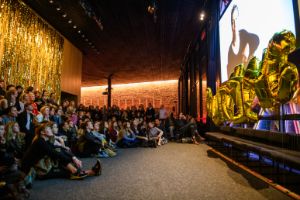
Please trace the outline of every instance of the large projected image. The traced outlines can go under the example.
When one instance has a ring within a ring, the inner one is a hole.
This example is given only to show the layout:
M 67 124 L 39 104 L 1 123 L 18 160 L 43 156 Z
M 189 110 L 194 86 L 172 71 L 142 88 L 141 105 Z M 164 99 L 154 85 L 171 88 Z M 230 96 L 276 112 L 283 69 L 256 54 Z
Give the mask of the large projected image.
M 293 0 L 253 0 L 249 1 L 245 0 L 232 0 L 229 6 L 219 22 L 220 34 L 220 44 L 221 66 L 221 82 L 227 81 L 235 66 L 241 63 L 247 65 L 250 58 L 255 56 L 261 61 L 263 50 L 267 47 L 269 40 L 275 33 L 285 29 L 292 31 L 295 35 L 295 27 L 293 7 Z

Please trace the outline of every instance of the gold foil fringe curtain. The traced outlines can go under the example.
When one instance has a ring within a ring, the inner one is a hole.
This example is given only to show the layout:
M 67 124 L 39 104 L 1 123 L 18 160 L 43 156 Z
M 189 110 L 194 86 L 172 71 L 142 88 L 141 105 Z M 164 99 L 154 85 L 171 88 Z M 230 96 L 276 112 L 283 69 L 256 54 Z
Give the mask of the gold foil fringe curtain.
M 0 0 L 0 57 L 1 61 L 0 72 L 0 77 L 4 79 L 7 84 L 12 84 L 21 85 L 24 87 L 33 86 L 36 90 L 41 90 L 45 89 L 49 92 L 54 92 L 59 98 L 61 90 L 60 86 L 63 45 L 63 38 L 25 5 L 17 0 Z

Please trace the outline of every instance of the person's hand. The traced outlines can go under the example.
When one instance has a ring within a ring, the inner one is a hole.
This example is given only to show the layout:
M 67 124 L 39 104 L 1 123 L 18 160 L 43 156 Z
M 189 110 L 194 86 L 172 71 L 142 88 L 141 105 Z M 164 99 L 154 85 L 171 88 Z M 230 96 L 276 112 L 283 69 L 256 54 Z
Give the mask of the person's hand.
M 75 157 L 74 156 L 73 161 L 78 168 L 82 168 L 82 162 Z
M 70 152 L 71 151 L 69 147 L 65 146 L 64 145 L 65 150 L 66 150 Z

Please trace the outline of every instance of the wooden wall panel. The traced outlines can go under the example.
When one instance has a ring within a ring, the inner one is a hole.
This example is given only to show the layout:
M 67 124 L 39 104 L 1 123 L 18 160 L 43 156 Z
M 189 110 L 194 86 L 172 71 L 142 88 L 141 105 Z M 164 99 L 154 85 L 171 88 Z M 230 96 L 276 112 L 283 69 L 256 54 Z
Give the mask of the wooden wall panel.
M 82 52 L 79 50 L 72 44 L 66 39 L 65 38 L 64 43 L 63 60 L 61 76 L 61 90 L 65 92 L 73 94 L 78 96 L 78 100 L 80 100 L 81 92 L 81 88 L 82 68 Z

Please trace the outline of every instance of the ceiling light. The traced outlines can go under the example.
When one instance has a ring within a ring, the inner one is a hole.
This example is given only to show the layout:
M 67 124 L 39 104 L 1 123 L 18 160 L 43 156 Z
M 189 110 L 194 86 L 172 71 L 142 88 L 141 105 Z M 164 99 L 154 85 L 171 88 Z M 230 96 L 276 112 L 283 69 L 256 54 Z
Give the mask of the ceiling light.
M 78 27 L 75 25 L 72 27 L 75 29 Z
M 80 34 L 81 32 L 81 30 L 76 31 Z
M 86 38 L 85 41 L 88 42 L 88 38 Z
M 59 11 L 62 9 L 59 7 L 57 7 L 56 10 Z
M 70 25 L 72 22 L 71 18 L 68 22 Z
M 82 34 L 82 38 L 86 37 L 84 36 L 86 35 Z
M 90 43 L 89 41 L 89 45 L 92 45 L 91 41 Z
M 55 2 L 53 0 L 49 0 L 49 4 L 50 2 L 51 4 Z
M 199 16 L 200 21 L 203 21 L 205 17 L 205 14 L 203 10 L 200 14 L 200 18 Z
M 62 16 L 63 18 L 67 17 L 67 14 L 65 12 Z

